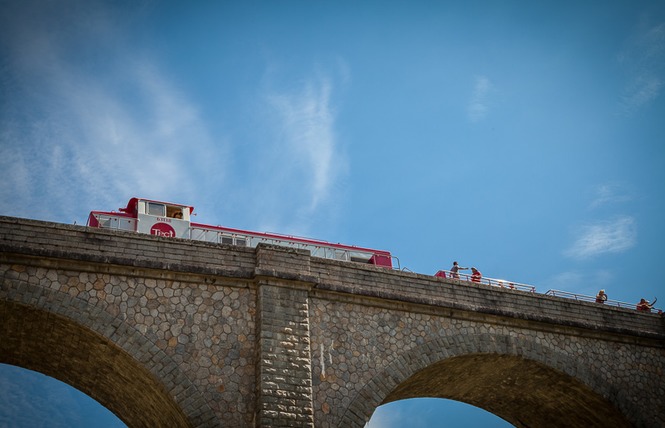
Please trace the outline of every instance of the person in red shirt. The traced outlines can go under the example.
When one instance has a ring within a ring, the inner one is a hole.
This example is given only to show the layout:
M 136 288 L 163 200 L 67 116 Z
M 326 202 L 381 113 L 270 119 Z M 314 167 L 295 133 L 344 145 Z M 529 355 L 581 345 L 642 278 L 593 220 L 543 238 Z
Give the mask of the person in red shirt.
M 656 301 L 655 301 L 651 304 L 645 299 L 643 297 L 637 305 L 636 309 L 639 311 L 651 312 L 651 310 Z
M 479 271 L 474 267 L 472 267 L 471 270 L 472 270 L 471 281 L 473 282 L 480 283 L 482 276 L 481 272 Z

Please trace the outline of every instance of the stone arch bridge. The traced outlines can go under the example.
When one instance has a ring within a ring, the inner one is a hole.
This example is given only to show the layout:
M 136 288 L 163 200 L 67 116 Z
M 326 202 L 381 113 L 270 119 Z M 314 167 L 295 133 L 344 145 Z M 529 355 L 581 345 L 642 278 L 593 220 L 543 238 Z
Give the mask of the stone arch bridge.
M 363 427 L 379 405 L 408 397 L 440 397 L 462 401 L 483 408 L 519 427 L 556 426 L 665 427 L 665 326 L 663 316 L 511 290 L 466 285 L 435 277 L 310 257 L 305 251 L 266 246 L 251 249 L 5 217 L 0 218 L 0 362 L 38 371 L 75 387 L 101 403 L 131 427 Z

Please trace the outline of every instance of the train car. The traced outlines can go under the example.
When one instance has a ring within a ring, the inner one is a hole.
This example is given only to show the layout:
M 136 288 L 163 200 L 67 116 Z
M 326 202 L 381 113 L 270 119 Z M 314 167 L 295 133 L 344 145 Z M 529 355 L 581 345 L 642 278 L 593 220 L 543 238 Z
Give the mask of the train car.
M 119 208 L 119 212 L 92 211 L 88 216 L 87 227 L 112 229 L 136 232 L 171 238 L 180 238 L 248 247 L 255 247 L 260 243 L 265 243 L 301 249 L 309 250 L 312 256 L 338 260 L 370 264 L 388 268 L 393 268 L 393 257 L 388 251 L 378 250 L 334 243 L 306 238 L 272 233 L 255 232 L 219 226 L 206 225 L 192 222 L 194 207 L 192 206 L 132 197 L 124 208 Z

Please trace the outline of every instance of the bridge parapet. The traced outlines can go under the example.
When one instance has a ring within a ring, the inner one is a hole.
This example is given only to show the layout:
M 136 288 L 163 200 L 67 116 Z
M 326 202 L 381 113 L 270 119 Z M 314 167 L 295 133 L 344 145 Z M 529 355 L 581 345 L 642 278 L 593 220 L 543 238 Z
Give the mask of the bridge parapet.
M 660 340 L 665 339 L 665 320 L 657 314 L 640 313 L 631 309 L 610 307 L 558 297 L 479 285 L 471 285 L 467 282 L 407 272 L 392 271 L 373 266 L 308 257 L 308 251 L 263 245 L 255 249 L 180 239 L 165 238 L 120 231 L 98 229 L 6 217 L 0 217 L 0 251 L 9 254 L 20 254 L 123 266 L 158 269 L 172 273 L 211 274 L 222 277 L 252 280 L 258 276 L 280 278 L 315 285 L 314 290 L 330 291 L 346 295 L 417 304 L 446 309 L 532 321 L 539 321 L 564 327 L 579 327 L 594 331 L 610 332 Z
M 481 320 L 491 317 L 502 317 L 506 323 L 526 321 L 542 323 L 545 329 L 566 329 L 577 328 L 589 334 L 615 334 L 617 339 L 623 334 L 629 335 L 632 342 L 637 337 L 659 341 L 665 340 L 665 318 L 657 314 L 648 314 L 625 308 L 611 307 L 588 302 L 582 302 L 564 298 L 495 287 L 407 272 L 397 272 L 387 275 L 382 270 L 365 266 L 351 269 L 339 263 L 325 261 L 312 269 L 319 280 L 314 290 L 335 292 L 341 296 L 378 299 L 385 302 L 400 302 L 421 305 L 430 309 L 447 310 L 449 314 L 465 318 L 470 317 Z

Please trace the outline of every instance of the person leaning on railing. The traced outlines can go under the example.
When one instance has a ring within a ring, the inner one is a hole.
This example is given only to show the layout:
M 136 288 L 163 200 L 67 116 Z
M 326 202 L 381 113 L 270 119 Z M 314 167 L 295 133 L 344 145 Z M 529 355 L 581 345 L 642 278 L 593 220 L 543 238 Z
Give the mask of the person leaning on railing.
M 650 304 L 648 300 L 642 298 L 635 308 L 639 311 L 641 311 L 650 312 L 657 300 L 656 298 L 653 303 Z
M 453 265 L 450 270 L 452 277 L 456 279 L 459 279 L 459 275 L 458 271 L 461 270 L 468 270 L 468 268 L 466 267 L 461 267 L 459 266 L 457 261 L 455 261 L 454 260 Z
M 596 296 L 595 301 L 597 302 L 595 303 L 599 303 L 603 304 L 608 298 L 606 293 L 605 295 L 605 290 L 601 289 Z

